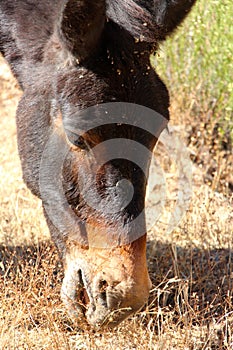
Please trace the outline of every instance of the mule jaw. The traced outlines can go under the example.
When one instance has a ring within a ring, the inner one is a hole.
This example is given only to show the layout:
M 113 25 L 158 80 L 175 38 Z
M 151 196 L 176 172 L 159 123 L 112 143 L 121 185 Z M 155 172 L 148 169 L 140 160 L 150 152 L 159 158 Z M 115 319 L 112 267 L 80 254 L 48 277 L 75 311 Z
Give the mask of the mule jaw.
M 65 259 L 65 275 L 61 291 L 62 299 L 68 310 L 71 317 L 77 320 L 81 327 L 86 322 L 95 328 L 106 327 L 113 327 L 141 308 L 146 302 L 148 298 L 151 285 L 147 269 L 146 258 L 146 235 L 136 241 L 126 246 L 117 247 L 113 249 L 106 249 L 94 248 L 84 249 L 75 244 L 71 245 Z

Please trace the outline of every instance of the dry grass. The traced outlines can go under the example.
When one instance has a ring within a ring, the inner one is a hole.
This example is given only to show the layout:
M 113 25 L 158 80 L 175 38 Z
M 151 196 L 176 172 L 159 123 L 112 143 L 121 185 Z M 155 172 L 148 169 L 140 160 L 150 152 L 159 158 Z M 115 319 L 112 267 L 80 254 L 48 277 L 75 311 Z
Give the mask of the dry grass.
M 160 225 L 149 232 L 148 253 L 148 262 L 151 276 L 154 286 L 147 306 L 139 313 L 119 326 L 116 330 L 103 333 L 79 330 L 68 318 L 60 301 L 59 293 L 62 277 L 62 268 L 53 244 L 49 240 L 49 234 L 42 214 L 40 202 L 30 194 L 21 179 L 21 173 L 16 144 L 15 120 L 14 116 L 17 102 L 21 94 L 2 59 L 0 59 L 0 108 L 1 112 L 0 131 L 1 144 L 0 149 L 1 168 L 0 187 L 1 208 L 0 219 L 0 348 L 4 350 L 39 349 L 53 350 L 58 349 L 159 349 L 163 350 L 180 349 L 202 350 L 207 349 L 233 349 L 233 255 L 232 249 L 233 239 L 232 234 L 233 220 L 232 199 L 229 185 L 224 193 L 224 185 L 220 186 L 221 192 L 215 191 L 219 184 L 217 173 L 209 179 L 210 185 L 206 184 L 206 167 L 209 161 L 194 138 L 195 132 L 186 128 L 189 144 L 195 157 L 193 184 L 193 199 L 185 218 L 177 229 L 170 235 L 165 234 L 164 216 L 160 220 Z M 210 130 L 202 129 L 192 121 L 192 127 L 199 130 L 199 140 L 204 139 L 204 151 L 213 146 L 205 134 L 212 135 L 214 125 L 208 124 Z M 226 181 L 232 173 L 231 152 L 224 152 L 224 169 Z M 172 176 L 168 183 L 172 204 L 175 181 Z M 174 101 L 172 115 L 179 115 L 179 102 Z M 220 159 L 224 150 L 215 147 L 214 156 Z M 189 125 L 188 111 L 181 121 Z M 163 158 L 160 163 L 168 164 L 169 160 Z M 172 164 L 167 171 L 173 174 Z M 197 161 L 197 155 L 202 158 L 203 162 Z M 206 116 L 202 115 L 202 120 L 207 121 Z M 221 172 L 221 182 L 225 178 Z

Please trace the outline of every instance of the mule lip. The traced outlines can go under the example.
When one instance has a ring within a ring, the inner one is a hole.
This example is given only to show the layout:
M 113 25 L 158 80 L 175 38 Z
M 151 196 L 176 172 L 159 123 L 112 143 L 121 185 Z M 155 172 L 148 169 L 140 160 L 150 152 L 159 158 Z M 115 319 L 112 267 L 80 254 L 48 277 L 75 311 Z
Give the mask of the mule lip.
M 99 296 L 98 300 L 94 299 L 95 303 L 94 308 L 90 305 L 85 314 L 87 321 L 91 326 L 97 330 L 110 328 L 111 329 L 119 325 L 123 321 L 136 312 L 142 308 L 146 302 L 147 298 L 142 299 L 135 303 L 129 304 L 131 303 L 126 303 L 127 306 L 124 306 L 125 302 L 123 297 L 119 295 L 119 299 L 118 299 L 111 303 L 111 296 L 114 300 L 116 295 L 112 295 L 111 291 L 107 288 L 106 304 L 102 304 Z M 118 293 L 115 289 L 112 293 Z
M 63 296 L 66 295 L 63 299 L 68 307 L 70 316 L 84 324 L 89 324 L 93 328 L 97 330 L 110 328 L 112 329 L 133 313 L 139 309 L 139 307 L 135 308 L 131 307 L 120 307 L 120 300 L 118 308 L 117 305 L 113 305 L 108 301 L 110 292 L 107 286 L 104 293 L 103 290 L 98 290 L 96 294 L 93 285 L 92 288 L 87 273 L 84 268 L 81 269 L 80 264 L 75 266 L 75 269 L 69 277 L 72 281 L 76 282 L 71 286 L 76 290 L 73 292 L 66 288 L 70 285 L 67 283 L 63 289 Z M 99 278 L 96 283 L 100 284 L 100 282 L 105 283 Z
M 137 310 L 135 310 L 130 307 L 126 308 L 124 308 L 110 311 L 112 310 L 105 309 L 102 315 L 91 314 L 89 315 L 87 311 L 87 321 L 95 330 L 106 329 L 112 329 L 116 327 L 123 321 L 126 319 Z
M 127 270 L 125 265 L 120 265 L 121 260 L 120 258 L 110 266 L 104 257 L 97 251 L 96 256 L 100 259 L 92 262 L 91 258 L 87 261 L 81 256 L 71 254 L 67 256 L 65 264 L 65 274 L 62 287 L 64 300 L 70 315 L 81 328 L 88 326 L 96 330 L 109 328 L 110 329 L 115 327 L 124 320 L 137 311 L 142 308 L 149 295 L 149 286 L 145 268 L 137 270 L 135 274 L 131 271 L 127 275 Z M 137 263 L 137 266 L 142 266 Z

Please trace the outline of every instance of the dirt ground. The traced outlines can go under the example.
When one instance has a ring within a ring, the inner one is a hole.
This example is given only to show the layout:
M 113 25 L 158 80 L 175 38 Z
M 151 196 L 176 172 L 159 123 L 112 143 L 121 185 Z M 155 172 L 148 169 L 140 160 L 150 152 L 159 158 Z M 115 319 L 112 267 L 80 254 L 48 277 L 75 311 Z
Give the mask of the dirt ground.
M 4 61 L 0 57 L 0 160 L 0 199 L 1 203 L 0 226 L 0 350 L 25 349 L 168 349 L 233 349 L 233 250 L 233 219 L 232 192 L 226 183 L 230 183 L 233 173 L 232 150 L 215 154 L 224 164 L 224 177 L 221 170 L 216 170 L 209 182 L 206 163 L 194 161 L 192 167 L 192 198 L 185 216 L 177 228 L 170 234 L 166 233 L 169 214 L 174 206 L 177 190 L 176 164 L 173 164 L 168 155 L 161 157 L 163 146 L 159 146 L 157 151 L 158 161 L 166 174 L 167 197 L 165 211 L 148 235 L 148 263 L 153 286 L 148 304 L 141 311 L 114 330 L 101 333 L 88 330 L 83 331 L 71 322 L 66 314 L 59 295 L 62 277 L 62 267 L 53 244 L 50 240 L 48 230 L 42 212 L 40 201 L 32 195 L 23 182 L 17 150 L 15 120 L 15 112 L 21 92 Z M 174 135 L 183 134 L 193 158 L 210 157 L 212 144 L 207 142 L 202 149 L 190 137 L 190 120 L 182 116 L 182 127 L 173 129 Z M 176 114 L 178 107 L 174 104 L 171 111 L 172 115 Z M 198 136 L 205 137 L 206 129 Z M 192 130 L 197 126 L 193 121 Z M 221 179 L 221 187 L 217 186 Z

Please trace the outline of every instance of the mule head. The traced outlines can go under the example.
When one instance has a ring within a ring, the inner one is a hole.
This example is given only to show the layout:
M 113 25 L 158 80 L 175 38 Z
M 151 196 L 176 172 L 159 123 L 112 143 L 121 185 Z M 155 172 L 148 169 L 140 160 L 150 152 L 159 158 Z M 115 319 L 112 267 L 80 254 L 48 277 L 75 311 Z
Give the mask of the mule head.
M 49 85 L 52 91 L 49 101 L 51 108 L 49 119 L 50 131 L 40 162 L 40 194 L 52 236 L 60 251 L 64 262 L 65 275 L 62 287 L 62 298 L 72 316 L 89 323 L 95 327 L 114 326 L 143 306 L 148 297 L 151 284 L 148 274 L 146 260 L 146 230 L 144 206 L 147 179 L 152 152 L 159 135 L 169 117 L 169 99 L 166 87 L 150 66 L 150 55 L 152 48 L 178 25 L 194 1 L 156 1 L 156 5 L 144 6 L 144 1 L 107 1 L 103 1 L 64 1 L 56 23 L 56 29 L 47 44 L 44 56 L 44 66 L 52 70 L 53 81 Z M 176 7 L 182 10 L 176 21 L 172 14 Z M 99 107 L 107 103 L 108 107 Z M 155 113 L 151 118 L 151 109 Z
M 60 44 L 54 48 L 53 40 L 45 58 L 47 62 L 55 57 L 59 68 L 56 76 L 54 112 L 51 121 L 52 131 L 42 157 L 40 176 L 40 190 L 46 215 L 52 236 L 63 257 L 65 273 L 61 294 L 71 316 L 83 322 L 87 322 L 95 327 L 114 326 L 143 306 L 148 298 L 151 285 L 146 262 L 146 230 L 144 206 L 146 187 L 151 155 L 159 134 L 166 124 L 168 113 L 168 94 L 164 85 L 152 70 L 148 74 L 149 52 L 145 52 L 142 63 L 138 55 L 134 57 L 134 51 L 138 48 L 133 37 L 123 29 L 113 23 L 106 22 L 103 27 L 103 7 L 97 4 L 95 10 L 84 1 L 77 2 L 86 6 L 84 13 L 71 11 L 76 2 L 71 0 L 65 5 L 57 39 Z M 152 107 L 164 113 L 167 118 L 161 117 L 145 106 Z M 149 92 L 144 98 L 141 93 L 141 87 L 145 85 Z M 71 59 L 62 66 L 62 59 L 67 56 L 68 51 Z M 144 80 L 138 78 L 143 73 Z M 97 28 L 93 24 L 99 21 Z M 143 44 L 138 44 L 141 49 Z M 136 102 L 146 107 L 139 106 Z

